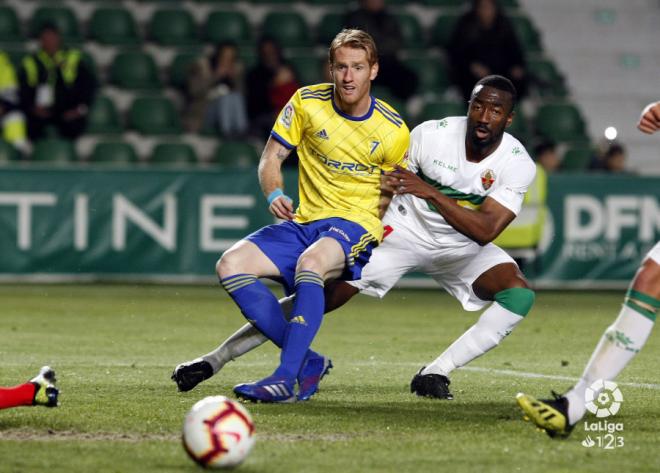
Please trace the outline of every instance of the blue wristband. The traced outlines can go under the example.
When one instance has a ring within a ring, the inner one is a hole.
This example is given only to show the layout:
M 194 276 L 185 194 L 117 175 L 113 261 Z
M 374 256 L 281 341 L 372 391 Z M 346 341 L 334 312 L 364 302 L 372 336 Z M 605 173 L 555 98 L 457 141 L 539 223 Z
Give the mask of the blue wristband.
M 284 194 L 282 189 L 281 188 L 277 188 L 269 194 L 267 198 L 268 204 L 271 205 L 274 200 L 281 196 L 284 196 L 284 198 L 290 201 L 293 200 Z

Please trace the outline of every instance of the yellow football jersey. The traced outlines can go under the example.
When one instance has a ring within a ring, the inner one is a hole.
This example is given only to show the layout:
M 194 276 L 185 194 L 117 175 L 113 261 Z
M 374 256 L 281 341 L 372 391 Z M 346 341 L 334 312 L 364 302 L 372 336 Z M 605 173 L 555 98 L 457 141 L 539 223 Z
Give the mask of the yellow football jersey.
M 396 163 L 405 167 L 405 158 L 409 143 L 409 130 L 400 115 L 386 103 L 372 97 L 370 109 L 364 116 L 356 117 L 345 114 L 333 103 L 333 84 L 317 84 L 299 89 L 281 111 L 271 132 L 272 137 L 289 149 L 297 148 L 299 160 L 299 205 L 296 211 L 295 222 L 304 223 L 326 218 L 337 217 L 352 221 L 361 225 L 379 242 L 382 238 L 382 224 L 377 213 L 380 196 L 380 179 L 382 171 L 391 171 Z

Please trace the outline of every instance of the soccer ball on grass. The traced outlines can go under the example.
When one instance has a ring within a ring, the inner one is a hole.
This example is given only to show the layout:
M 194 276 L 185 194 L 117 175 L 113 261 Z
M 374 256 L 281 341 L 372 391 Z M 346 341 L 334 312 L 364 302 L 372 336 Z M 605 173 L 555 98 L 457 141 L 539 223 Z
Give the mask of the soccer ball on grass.
M 222 396 L 209 396 L 197 402 L 186 415 L 184 422 L 182 439 L 185 450 L 192 459 L 202 466 L 213 468 L 230 468 L 238 465 L 244 461 L 253 446 L 255 441 L 254 424 L 248 411 L 238 402 Z

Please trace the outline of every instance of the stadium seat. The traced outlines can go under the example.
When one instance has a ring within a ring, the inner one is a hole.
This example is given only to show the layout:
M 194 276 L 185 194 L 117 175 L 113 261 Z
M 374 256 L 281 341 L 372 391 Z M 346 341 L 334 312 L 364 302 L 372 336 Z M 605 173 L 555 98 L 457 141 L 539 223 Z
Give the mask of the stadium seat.
M 23 57 L 31 52 L 19 46 L 20 47 L 14 48 L 4 48 L 3 46 L 3 51 L 8 55 L 11 62 L 17 71 L 21 66 Z
M 311 53 L 310 54 L 300 55 L 293 55 L 289 60 L 295 71 L 298 80 L 301 86 L 316 84 L 322 82 L 322 76 L 323 66 L 326 59 L 319 58 L 318 55 Z
M 186 86 L 188 71 L 190 65 L 201 57 L 202 53 L 200 50 L 195 52 L 182 52 L 177 54 L 170 65 L 169 70 L 169 81 L 172 86 L 183 90 Z
M 149 27 L 150 33 L 150 37 L 157 43 L 164 46 L 189 46 L 198 42 L 196 25 L 191 13 L 186 10 L 180 9 L 163 9 L 155 11 L 151 19 Z
M 308 3 L 312 5 L 327 6 L 345 6 L 347 2 L 345 1 L 347 0 L 307 0 L 307 4 Z
M 33 37 L 37 36 L 41 27 L 46 23 L 54 23 L 58 28 L 63 39 L 68 42 L 77 42 L 81 40 L 77 19 L 72 9 L 65 7 L 52 7 L 40 6 L 35 11 L 32 17 L 31 26 L 31 33 Z
M 466 4 L 466 0 L 423 0 L 420 2 L 424 5 L 438 7 L 448 7 L 446 8 L 462 7 Z
M 553 62 L 547 59 L 539 58 L 527 58 L 527 68 L 531 83 L 542 97 L 565 97 L 568 92 L 566 87 L 564 78 L 561 73 L 557 70 Z
M 304 47 L 309 46 L 310 38 L 308 28 L 303 16 L 296 12 L 281 12 L 271 11 L 266 16 L 262 24 L 262 32 L 266 35 L 275 38 L 282 47 Z
M 456 23 L 460 16 L 458 13 L 445 13 L 439 15 L 431 27 L 430 34 L 430 45 L 434 46 L 438 46 L 442 48 L 446 48 Z
M 438 94 L 442 94 L 450 84 L 447 68 L 444 62 L 441 58 L 431 58 L 423 56 L 416 56 L 408 58 L 404 61 L 405 65 L 415 72 L 419 80 L 419 85 L 418 90 L 422 92 L 426 92 Z
M 13 8 L 9 6 L 0 6 L 0 42 L 19 42 L 23 41 L 19 20 Z
M 322 17 L 317 26 L 317 35 L 316 39 L 318 43 L 325 47 L 328 47 L 330 43 L 334 38 L 343 28 L 345 26 L 343 20 L 345 15 L 341 13 L 325 13 Z
M 467 111 L 467 105 L 456 102 L 440 101 L 432 101 L 424 104 L 421 112 L 418 118 L 419 122 L 430 120 L 438 120 L 446 117 L 455 116 L 465 116 Z
M 230 40 L 235 42 L 239 45 L 249 43 L 252 38 L 251 28 L 246 17 L 242 12 L 236 11 L 214 11 L 209 14 L 206 22 L 204 38 L 211 43 L 217 44 L 221 42 Z
M 69 163 L 76 160 L 76 153 L 72 141 L 51 138 L 38 141 L 34 146 L 31 158 L 34 162 Z
M 112 141 L 108 142 L 100 142 L 96 144 L 90 157 L 90 162 L 95 163 L 133 164 L 138 162 L 138 157 L 133 146 L 129 143 L 117 141 Z
M 259 157 L 254 147 L 248 143 L 236 141 L 227 141 L 222 143 L 217 147 L 213 157 L 213 162 L 225 168 L 238 169 L 255 169 L 259 162 Z
M 578 110 L 573 104 L 562 103 L 558 104 L 549 104 L 541 105 L 538 109 L 535 121 L 536 131 L 545 137 L 559 142 L 584 141 L 587 139 L 585 133 L 585 124 Z
M 512 123 L 505 131 L 512 135 L 524 144 L 527 144 L 530 138 L 529 133 L 528 119 L 525 115 L 522 107 L 518 106 L 515 110 L 515 115 L 513 119 Z
M 193 147 L 186 143 L 159 143 L 154 148 L 150 158 L 150 162 L 156 164 L 193 164 L 197 163 L 197 157 Z
M 112 100 L 105 96 L 98 96 L 90 109 L 88 125 L 85 133 L 94 134 L 117 134 L 122 132 L 122 127 L 117 110 Z
M 566 150 L 562 160 L 560 169 L 563 171 L 569 171 L 573 172 L 578 171 L 582 171 L 586 169 L 590 162 L 594 153 L 591 148 L 584 146 L 580 146 L 578 147 L 573 147 Z
M 528 17 L 524 15 L 509 15 L 509 18 L 512 23 L 514 29 L 524 51 L 528 53 L 541 51 L 542 49 L 541 45 L 540 34 Z
M 398 14 L 396 17 L 400 26 L 403 43 L 403 47 L 409 49 L 417 49 L 424 48 L 426 44 L 422 28 L 416 16 L 409 14 Z
M 166 97 L 138 97 L 132 102 L 129 112 L 129 120 L 131 128 L 143 134 L 148 135 L 179 134 L 182 131 L 179 117 L 172 103 Z
M 156 65 L 153 59 L 149 54 L 138 51 L 133 51 L 129 52 L 123 52 L 116 55 L 110 67 L 110 82 L 122 88 L 131 89 L 147 89 L 160 88 L 161 84 Z
M 20 156 L 18 151 L 10 144 L 0 139 L 0 164 L 6 164 L 15 161 L 19 160 Z
M 100 7 L 94 11 L 90 20 L 89 27 L 90 37 L 101 44 L 122 46 L 140 43 L 137 26 L 133 17 L 129 11 L 124 8 L 108 7 Z

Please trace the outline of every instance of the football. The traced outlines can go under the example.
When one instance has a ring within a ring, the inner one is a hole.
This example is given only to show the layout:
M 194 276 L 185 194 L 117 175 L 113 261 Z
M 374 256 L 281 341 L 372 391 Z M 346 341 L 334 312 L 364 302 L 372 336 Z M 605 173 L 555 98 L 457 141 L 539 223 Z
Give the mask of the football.
M 238 465 L 243 462 L 254 445 L 255 439 L 255 433 L 253 421 L 247 409 L 236 401 L 222 396 L 209 396 L 197 402 L 186 415 L 184 422 L 182 439 L 185 450 L 192 459 L 203 467 L 216 468 L 230 468 Z

